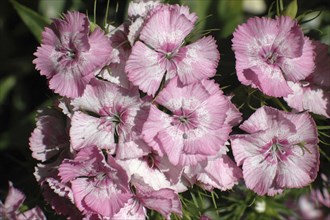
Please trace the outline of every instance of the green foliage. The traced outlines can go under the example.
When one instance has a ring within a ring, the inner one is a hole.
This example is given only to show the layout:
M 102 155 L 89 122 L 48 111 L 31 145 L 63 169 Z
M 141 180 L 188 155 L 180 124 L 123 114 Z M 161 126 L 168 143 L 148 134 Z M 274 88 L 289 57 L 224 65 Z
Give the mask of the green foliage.
M 298 9 L 298 5 L 297 0 L 292 0 L 290 4 L 287 7 L 283 13 L 283 15 L 290 16 L 293 20 L 296 17 Z
M 39 42 L 41 41 L 41 34 L 45 26 L 47 26 L 50 22 L 49 20 L 44 17 L 43 17 L 34 11 L 27 7 L 23 5 L 22 5 L 14 0 L 10 0 L 13 6 L 21 18 L 30 30 L 35 37 L 36 37 Z

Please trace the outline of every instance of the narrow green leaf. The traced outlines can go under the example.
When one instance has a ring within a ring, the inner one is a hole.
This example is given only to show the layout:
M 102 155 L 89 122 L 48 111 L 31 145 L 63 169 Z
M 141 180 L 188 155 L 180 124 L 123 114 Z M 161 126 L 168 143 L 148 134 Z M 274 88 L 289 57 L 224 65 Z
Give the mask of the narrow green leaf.
M 286 9 L 283 14 L 287 16 L 289 16 L 293 19 L 295 19 L 296 15 L 297 15 L 298 7 L 297 0 L 292 0 L 291 2 Z
M 23 5 L 22 5 L 14 0 L 10 0 L 12 4 L 16 11 L 19 15 L 23 21 L 27 26 L 40 43 L 41 39 L 41 34 L 45 26 L 49 25 L 50 21 L 46 18 L 42 16 L 36 12 L 29 8 Z
M 11 89 L 15 86 L 16 82 L 16 78 L 13 76 L 9 76 L 7 77 L 0 82 L 0 104 L 4 103 L 5 100 L 7 96 Z

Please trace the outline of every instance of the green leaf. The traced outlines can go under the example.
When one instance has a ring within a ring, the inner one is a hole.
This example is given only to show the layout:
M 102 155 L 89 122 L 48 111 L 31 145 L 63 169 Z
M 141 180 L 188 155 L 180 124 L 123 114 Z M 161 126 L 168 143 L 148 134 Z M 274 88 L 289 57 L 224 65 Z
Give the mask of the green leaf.
M 41 34 L 45 26 L 49 25 L 50 23 L 50 21 L 46 18 L 42 16 L 36 12 L 29 8 L 23 5 L 22 5 L 14 0 L 10 0 L 12 4 L 16 11 L 19 15 L 23 21 L 27 26 L 40 43 L 41 39 Z
M 13 76 L 8 76 L 0 82 L 0 105 L 3 104 L 7 96 L 11 89 L 15 86 L 16 82 L 16 78 Z
M 293 19 L 295 19 L 296 15 L 297 15 L 298 7 L 297 0 L 292 0 L 291 2 L 286 9 L 283 14 L 284 15 L 289 16 Z

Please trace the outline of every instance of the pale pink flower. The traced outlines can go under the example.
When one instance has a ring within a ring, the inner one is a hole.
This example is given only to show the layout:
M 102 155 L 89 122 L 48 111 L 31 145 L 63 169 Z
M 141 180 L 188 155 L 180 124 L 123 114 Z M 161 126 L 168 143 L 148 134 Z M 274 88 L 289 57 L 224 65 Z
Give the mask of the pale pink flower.
M 54 19 L 52 25 L 46 29 L 42 34 L 42 40 L 41 45 L 34 54 L 37 58 L 32 62 L 36 65 L 36 69 L 39 70 L 41 75 L 45 75 L 49 81 L 49 87 L 57 93 L 63 96 L 71 97 L 76 97 L 81 96 L 87 83 L 94 77 L 93 73 L 116 58 L 112 56 L 112 48 L 108 39 L 104 34 L 101 29 L 96 28 L 91 34 L 89 28 L 89 22 L 86 15 L 78 12 L 69 12 L 64 15 L 64 19 Z
M 135 43 L 132 49 L 132 52 L 127 62 L 126 69 L 128 73 L 128 77 L 131 82 L 149 95 L 155 95 L 160 85 L 163 78 L 166 80 L 170 79 L 177 75 L 184 84 L 192 83 L 214 76 L 220 56 L 215 41 L 212 37 L 205 37 L 189 45 L 185 45 L 185 39 L 194 27 L 194 23 L 197 18 L 195 14 L 190 14 L 187 7 L 181 7 L 177 5 L 173 6 L 163 5 L 162 7 L 155 9 L 146 22 L 140 34 L 140 40 Z
M 315 62 L 316 67 L 309 77 L 302 81 L 294 83 L 290 81 L 288 84 L 293 91 L 294 92 L 283 99 L 289 104 L 288 105 L 298 111 L 302 111 L 306 110 L 330 118 L 330 58 L 329 53 L 328 55 L 329 46 L 321 43 L 317 41 L 313 41 L 313 45 L 315 46 L 315 51 L 316 55 Z
M 122 167 L 117 164 L 110 154 L 106 161 L 100 149 L 96 147 L 87 147 L 79 151 L 74 160 L 64 160 L 59 169 L 59 175 L 63 183 L 70 182 L 75 204 L 78 209 L 85 214 L 99 214 L 107 217 L 111 217 L 119 211 L 132 196 L 128 184 L 128 178 L 126 173 Z
M 235 53 L 236 63 L 236 69 L 238 78 L 243 85 L 250 85 L 254 88 L 257 88 L 267 95 L 277 97 L 282 97 L 292 93 L 292 89 L 289 87 L 288 82 L 297 82 L 306 78 L 314 70 L 314 47 L 309 39 L 303 35 L 303 33 L 297 22 L 288 17 L 282 16 L 273 19 L 264 17 L 262 18 L 250 18 L 246 23 L 239 26 L 233 34 L 233 49 Z
M 231 144 L 233 152 L 237 165 L 243 165 L 243 176 L 247 187 L 260 195 L 268 195 L 272 196 L 283 191 L 285 188 L 300 188 L 308 185 L 315 179 L 319 168 L 319 157 L 317 131 L 315 123 L 310 115 L 306 113 L 297 114 L 284 112 L 270 107 L 261 107 L 252 116 L 239 127 L 249 134 L 231 135 Z
M 9 187 L 8 194 L 4 203 L 3 204 L 0 200 L 0 219 L 18 220 L 35 219 L 42 220 L 46 220 L 46 218 L 44 214 L 40 208 L 38 207 L 28 210 L 24 212 L 20 212 L 19 208 L 22 206 L 25 199 L 25 195 L 19 190 L 15 188 L 11 182 L 9 182 Z
M 160 92 L 154 101 L 159 107 L 158 109 L 155 104 L 151 106 L 148 118 L 144 124 L 142 133 L 145 141 L 161 156 L 165 154 L 173 165 L 194 165 L 210 156 L 215 156 L 224 145 L 228 138 L 232 126 L 227 123 L 228 112 L 232 107 L 227 97 L 223 95 L 218 86 L 212 81 L 205 80 L 201 82 L 183 86 L 177 77 L 170 81 L 164 89 Z
M 141 110 L 142 101 L 140 100 L 138 90 L 133 88 L 129 90 L 108 82 L 93 79 L 87 87 L 82 97 L 77 98 L 72 102 L 75 112 L 72 118 L 72 124 L 70 131 L 71 142 L 74 149 L 78 150 L 90 145 L 95 145 L 103 149 L 107 149 L 110 153 L 114 153 L 118 143 L 122 144 L 126 142 L 130 144 L 134 144 L 134 140 L 139 136 L 138 128 L 141 126 L 138 122 L 138 114 Z

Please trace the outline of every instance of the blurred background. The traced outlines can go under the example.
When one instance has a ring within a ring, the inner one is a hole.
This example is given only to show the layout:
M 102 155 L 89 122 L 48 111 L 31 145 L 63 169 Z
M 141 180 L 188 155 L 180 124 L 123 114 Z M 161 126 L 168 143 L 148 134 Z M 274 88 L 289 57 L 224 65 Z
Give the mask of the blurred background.
M 71 10 L 76 10 L 87 13 L 93 21 L 93 9 L 96 4 L 96 23 L 102 24 L 106 11 L 107 0 L 46 0 L 20 0 L 14 1 L 2 0 L 0 10 L 0 200 L 4 201 L 8 187 L 8 180 L 12 181 L 16 187 L 23 191 L 27 197 L 26 204 L 32 207 L 37 204 L 46 209 L 46 214 L 52 213 L 43 204 L 41 193 L 33 175 L 36 162 L 31 158 L 28 142 L 29 136 L 35 126 L 35 116 L 37 110 L 52 103 L 57 97 L 48 88 L 46 79 L 37 72 L 32 62 L 34 58 L 33 54 L 38 46 L 40 38 L 40 25 L 49 23 L 51 18 L 58 17 L 64 12 Z M 218 78 L 216 78 L 227 94 L 232 93 L 239 83 L 236 78 L 234 70 L 235 66 L 233 53 L 231 49 L 231 42 L 232 34 L 238 24 L 245 22 L 247 18 L 253 16 L 274 15 L 275 9 L 274 0 L 169 0 L 170 3 L 180 3 L 190 6 L 192 12 L 196 12 L 200 19 L 198 30 L 200 35 L 210 33 L 216 38 L 221 55 L 221 59 L 218 69 Z M 306 14 L 300 21 L 313 20 L 302 25 L 306 34 L 325 43 L 330 44 L 330 1 L 325 0 L 302 1 L 298 0 L 298 15 Z M 129 0 L 110 0 L 110 6 L 108 21 L 113 25 L 118 26 L 124 21 Z M 35 20 L 30 19 L 27 14 L 35 16 Z M 283 0 L 285 5 L 291 2 Z M 270 6 L 274 9 L 269 10 Z

